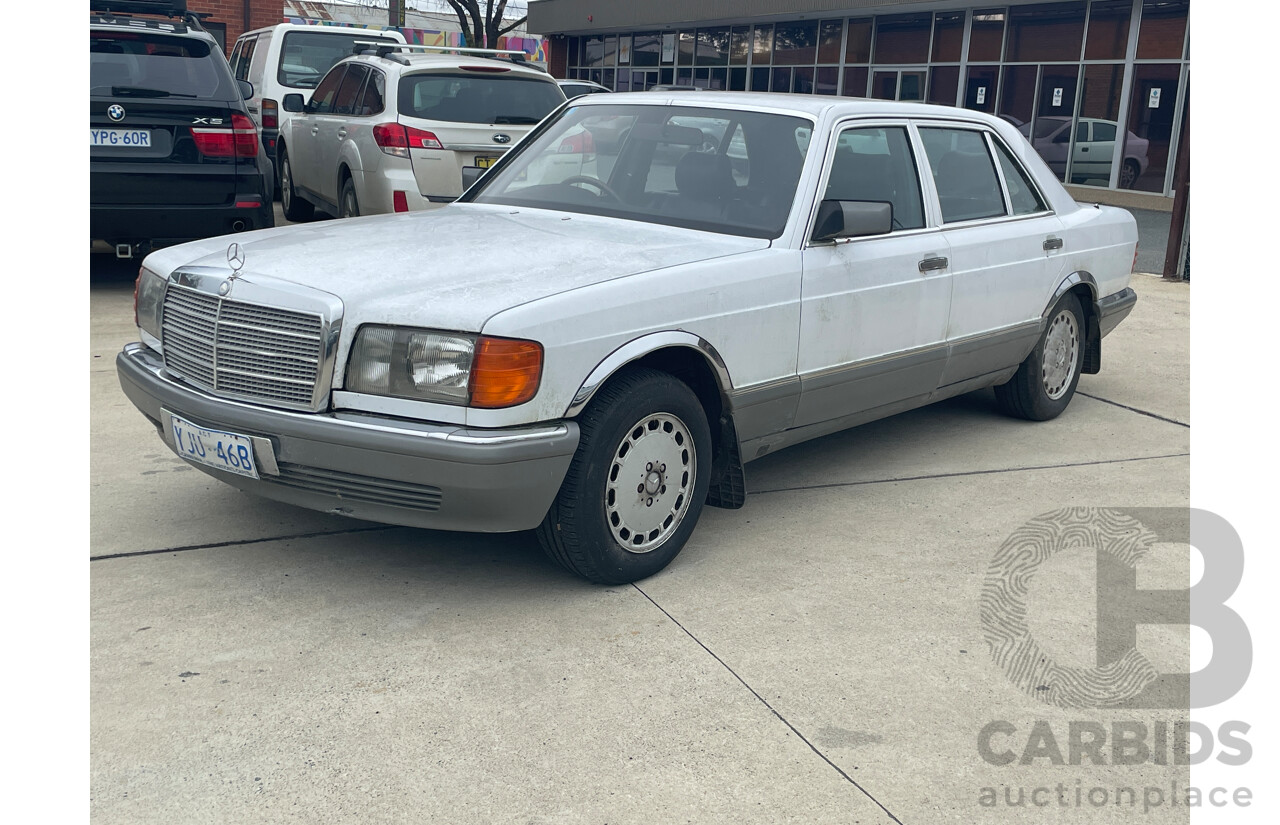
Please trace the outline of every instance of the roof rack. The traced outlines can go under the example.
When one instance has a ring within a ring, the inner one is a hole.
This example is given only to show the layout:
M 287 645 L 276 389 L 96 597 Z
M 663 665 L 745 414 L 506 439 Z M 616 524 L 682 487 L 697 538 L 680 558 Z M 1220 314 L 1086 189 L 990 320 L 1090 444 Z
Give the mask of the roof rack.
M 133 19 L 127 15 L 140 14 L 179 19 L 189 27 L 201 31 L 206 31 L 201 21 L 212 14 L 189 11 L 187 7 L 187 0 L 91 0 L 90 7 L 91 14 L 98 13 L 101 22 L 127 22 Z
M 536 67 L 528 61 L 527 53 L 520 50 L 502 50 L 462 47 L 390 43 L 383 41 L 353 40 L 353 54 L 365 54 L 373 50 L 378 57 L 389 57 L 394 52 L 401 50 L 427 52 L 450 53 L 484 56 Z

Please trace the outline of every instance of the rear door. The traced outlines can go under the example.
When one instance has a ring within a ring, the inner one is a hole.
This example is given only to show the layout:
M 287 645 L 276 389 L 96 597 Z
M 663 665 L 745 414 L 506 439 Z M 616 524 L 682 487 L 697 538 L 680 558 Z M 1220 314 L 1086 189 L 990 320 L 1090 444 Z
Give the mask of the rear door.
M 450 200 L 462 194 L 462 169 L 466 166 L 488 167 L 566 98 L 551 78 L 516 72 L 497 63 L 491 65 L 401 74 L 397 89 L 398 119 L 405 126 L 432 135 L 409 140 L 411 161 L 420 193 L 429 199 Z
M 238 101 L 239 94 L 225 60 L 210 41 L 143 30 L 127 31 L 91 29 L 90 126 L 90 197 L 92 206 L 131 205 L 209 205 L 235 202 L 237 174 L 250 174 L 251 163 L 237 163 L 236 158 L 219 152 L 197 134 L 202 129 L 231 130 L 232 101 Z

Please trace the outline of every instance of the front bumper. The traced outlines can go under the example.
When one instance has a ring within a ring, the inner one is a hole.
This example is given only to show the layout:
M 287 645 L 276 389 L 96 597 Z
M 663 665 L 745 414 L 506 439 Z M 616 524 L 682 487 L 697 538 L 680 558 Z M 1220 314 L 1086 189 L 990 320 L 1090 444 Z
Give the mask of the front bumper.
M 413 422 L 355 413 L 304 414 L 259 407 L 210 396 L 167 374 L 159 354 L 140 344 L 130 344 L 117 356 L 117 373 L 125 394 L 154 424 L 170 449 L 175 450 L 168 413 L 174 413 L 203 427 L 251 436 L 261 477 L 258 481 L 198 464 L 192 466 L 245 491 L 299 506 L 372 521 L 418 527 L 479 532 L 505 532 L 530 529 L 539 525 L 558 491 L 579 442 L 578 426 L 571 421 L 515 429 L 479 430 L 453 425 Z

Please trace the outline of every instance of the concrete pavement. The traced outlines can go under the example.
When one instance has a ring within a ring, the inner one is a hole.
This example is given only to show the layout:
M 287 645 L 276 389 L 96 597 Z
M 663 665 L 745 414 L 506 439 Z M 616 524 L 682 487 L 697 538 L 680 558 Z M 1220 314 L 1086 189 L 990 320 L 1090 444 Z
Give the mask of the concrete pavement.
M 133 335 L 129 268 L 102 267 L 92 284 L 91 809 L 95 823 L 255 822 L 644 823 L 691 822 L 1043 822 L 1049 812 L 1031 805 L 983 807 L 983 789 L 1077 788 L 1187 785 L 1186 766 L 990 765 L 978 755 L 977 734 L 990 721 L 1005 720 L 1024 732 L 1047 719 L 1063 740 L 1071 721 L 1151 720 L 1153 713 L 1050 708 L 1019 692 L 988 656 L 977 614 L 986 567 L 1005 538 L 1035 515 L 1066 506 L 1186 506 L 1189 498 L 1189 286 L 1135 275 L 1140 300 L 1133 314 L 1104 344 L 1103 373 L 1084 377 L 1071 407 L 1056 421 L 1033 425 L 1000 417 L 987 390 L 793 448 L 748 466 L 749 503 L 740 511 L 707 509 L 690 543 L 669 569 L 635 586 L 602 588 L 573 580 L 544 560 L 532 535 L 484 536 L 389 528 L 290 508 L 241 494 L 174 458 L 118 390 L 112 358 Z M 1085 663 L 1092 655 L 1092 556 L 1081 552 L 1057 558 L 1037 588 L 1031 627 L 1065 660 Z M 1186 631 L 1146 633 L 1142 652 L 1172 670 L 1187 669 Z M 1143 810 L 1138 807 L 1052 805 L 1054 819 L 1080 822 L 1125 821 Z M 1154 574 L 1185 583 L 1186 558 L 1176 558 Z M 1152 810 L 1152 822 L 1187 822 L 1186 807 Z

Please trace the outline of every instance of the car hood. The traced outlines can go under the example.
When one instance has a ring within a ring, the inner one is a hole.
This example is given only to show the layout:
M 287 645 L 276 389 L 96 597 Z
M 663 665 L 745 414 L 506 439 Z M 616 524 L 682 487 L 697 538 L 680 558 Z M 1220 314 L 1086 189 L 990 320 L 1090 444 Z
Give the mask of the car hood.
M 163 276 L 182 266 L 226 268 L 229 244 L 239 242 L 244 262 L 239 278 L 245 282 L 281 280 L 328 292 L 343 300 L 346 328 L 359 323 L 389 323 L 476 332 L 497 312 L 549 296 L 625 276 L 768 247 L 768 241 L 596 216 L 526 208 L 473 204 L 456 204 L 430 211 L 337 220 L 276 228 L 194 242 L 154 252 L 144 264 Z

